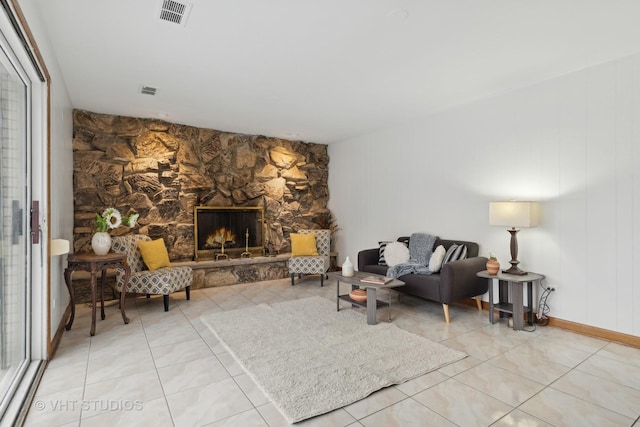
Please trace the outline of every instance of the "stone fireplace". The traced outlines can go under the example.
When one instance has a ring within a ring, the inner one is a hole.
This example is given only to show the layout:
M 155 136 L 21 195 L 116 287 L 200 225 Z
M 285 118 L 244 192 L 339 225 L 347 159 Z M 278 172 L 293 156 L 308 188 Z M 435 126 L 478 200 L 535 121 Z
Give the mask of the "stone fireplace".
M 108 207 L 116 207 L 124 216 L 136 211 L 140 216 L 137 226 L 132 230 L 121 227 L 111 231 L 112 236 L 133 232 L 164 239 L 171 261 L 192 261 L 200 258 L 195 241 L 195 207 L 262 207 L 264 216 L 263 230 L 249 230 L 250 238 L 262 238 L 251 245 L 257 253 L 267 247 L 272 255 L 290 252 L 289 234 L 300 229 L 328 228 L 331 216 L 327 206 L 329 196 L 328 183 L 329 158 L 326 145 L 254 135 L 239 134 L 165 122 L 158 120 L 117 116 L 74 110 L 74 252 L 90 252 L 90 242 L 95 229 L 95 215 Z M 240 255 L 246 248 L 246 228 L 234 231 L 238 238 L 233 249 Z
M 287 277 L 287 261 L 290 250 L 289 233 L 308 228 L 329 228 L 332 216 L 327 208 L 329 159 L 326 145 L 254 135 L 240 134 L 165 122 L 160 120 L 128 117 L 73 110 L 74 198 L 74 252 L 89 252 L 91 237 L 96 230 L 95 215 L 108 207 L 116 207 L 124 216 L 136 211 L 140 217 L 135 229 L 120 227 L 111 231 L 112 236 L 130 233 L 143 233 L 154 239 L 163 238 L 172 263 L 192 266 L 194 273 L 193 288 L 249 283 Z M 211 248 L 197 249 L 201 241 L 206 242 L 207 237 L 197 237 L 195 226 L 197 220 L 196 207 L 231 210 L 236 207 L 247 210 L 262 209 L 263 221 L 260 228 L 252 229 L 246 225 L 222 225 L 236 236 L 231 238 L 225 235 L 225 250 L 229 259 L 215 259 L 222 248 L 216 246 L 216 236 Z M 74 290 L 78 303 L 90 300 L 88 278 L 80 279 L 80 272 L 74 274 Z M 248 227 L 251 258 L 241 257 L 247 248 L 246 235 Z M 263 256 L 265 248 L 269 248 L 269 257 Z
M 224 207 L 196 206 L 194 216 L 194 228 L 195 260 L 210 259 L 247 258 L 264 255 L 264 213 L 262 207 Z

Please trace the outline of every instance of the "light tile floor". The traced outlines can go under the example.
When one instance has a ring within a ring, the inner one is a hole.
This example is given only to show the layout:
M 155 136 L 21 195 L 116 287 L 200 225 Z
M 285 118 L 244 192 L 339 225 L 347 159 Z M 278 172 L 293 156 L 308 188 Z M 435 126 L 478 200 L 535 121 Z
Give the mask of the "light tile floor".
M 65 332 L 57 354 L 47 367 L 26 421 L 26 426 L 273 426 L 288 425 L 282 416 L 200 320 L 202 314 L 318 295 L 335 301 L 336 283 L 330 279 L 322 289 L 317 277 L 308 276 L 292 287 L 288 279 L 191 291 L 191 301 L 186 301 L 183 292 L 171 295 L 170 312 L 163 312 L 162 297 L 127 299 L 127 310 L 131 323 L 124 326 L 116 304 L 107 308 L 107 318 L 102 322 L 98 317 L 95 337 L 89 337 L 90 309 L 84 305 L 77 305 L 77 315 L 72 330 Z M 405 296 L 393 306 L 392 319 L 399 327 L 467 353 L 469 357 L 408 382 L 381 390 L 358 402 L 298 425 L 311 426 L 640 426 L 640 349 L 576 334 L 552 327 L 538 327 L 534 332 L 514 331 L 503 320 L 491 326 L 487 313 L 465 305 L 451 305 L 452 324 L 445 325 L 441 305 Z M 377 313 L 380 320 L 387 320 L 386 308 Z

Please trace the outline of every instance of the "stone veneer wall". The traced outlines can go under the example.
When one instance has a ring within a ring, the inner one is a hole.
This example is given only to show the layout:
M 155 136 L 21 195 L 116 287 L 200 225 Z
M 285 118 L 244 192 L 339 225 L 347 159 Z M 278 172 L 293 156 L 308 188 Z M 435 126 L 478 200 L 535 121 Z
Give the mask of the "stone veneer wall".
M 328 209 L 328 158 L 326 145 L 259 136 L 239 134 L 170 123 L 158 120 L 126 117 L 74 110 L 74 157 L 74 252 L 90 252 L 90 241 L 95 229 L 95 215 L 108 207 L 116 207 L 124 216 L 133 211 L 140 213 L 139 223 L 133 232 L 146 234 L 153 238 L 164 237 L 171 261 L 187 261 L 194 259 L 194 205 L 224 206 L 265 206 L 265 239 L 277 252 L 290 252 L 288 234 L 304 228 L 329 228 L 331 215 Z M 110 232 L 113 236 L 132 232 L 123 226 Z

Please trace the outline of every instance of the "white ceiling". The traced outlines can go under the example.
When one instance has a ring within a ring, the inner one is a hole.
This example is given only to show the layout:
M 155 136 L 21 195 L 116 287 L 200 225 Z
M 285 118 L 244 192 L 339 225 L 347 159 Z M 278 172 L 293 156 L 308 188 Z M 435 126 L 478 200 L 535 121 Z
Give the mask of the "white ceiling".
M 161 0 L 33 0 L 39 5 L 74 108 L 119 115 L 160 118 L 171 122 L 235 132 L 257 134 L 324 143 L 336 142 L 461 104 L 514 89 L 640 51 L 640 1 L 636 0 L 178 0 L 193 6 L 185 26 L 158 20 Z M 138 93 L 141 85 L 157 87 L 156 97 Z

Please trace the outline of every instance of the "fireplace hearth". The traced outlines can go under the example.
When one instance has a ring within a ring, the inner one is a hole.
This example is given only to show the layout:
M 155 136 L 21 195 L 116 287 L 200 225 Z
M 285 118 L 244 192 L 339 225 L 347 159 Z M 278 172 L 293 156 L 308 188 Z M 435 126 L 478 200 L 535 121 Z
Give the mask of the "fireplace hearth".
M 194 215 L 195 227 L 194 241 L 195 247 L 195 259 L 222 259 L 260 256 L 264 256 L 264 213 L 262 207 L 224 207 L 196 206 Z

